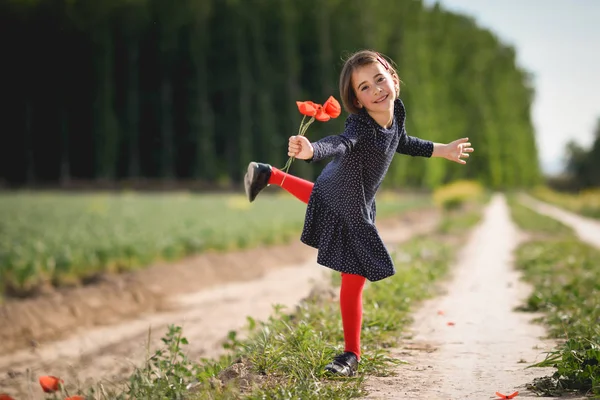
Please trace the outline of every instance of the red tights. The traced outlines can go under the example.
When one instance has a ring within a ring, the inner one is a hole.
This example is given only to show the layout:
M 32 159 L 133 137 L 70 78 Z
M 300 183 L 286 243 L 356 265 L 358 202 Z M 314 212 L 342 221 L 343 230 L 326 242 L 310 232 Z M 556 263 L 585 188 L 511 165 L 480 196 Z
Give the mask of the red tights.
M 362 320 L 362 293 L 365 282 L 365 278 L 359 275 L 341 273 L 340 306 L 344 333 L 345 347 L 345 351 L 355 353 L 358 358 L 360 358 L 360 339 Z M 287 191 L 303 202 L 308 203 L 313 187 L 313 183 L 286 173 L 276 168 L 272 167 L 271 175 L 268 183 L 280 186 Z

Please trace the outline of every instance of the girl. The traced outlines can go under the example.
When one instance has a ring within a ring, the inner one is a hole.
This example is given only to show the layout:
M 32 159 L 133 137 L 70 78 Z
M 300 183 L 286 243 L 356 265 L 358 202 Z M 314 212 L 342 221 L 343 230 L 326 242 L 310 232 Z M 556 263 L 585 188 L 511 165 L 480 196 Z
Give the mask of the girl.
M 463 164 L 473 149 L 467 138 L 459 139 L 448 144 L 435 143 L 407 135 L 405 128 L 405 108 L 400 98 L 400 80 L 396 71 L 380 53 L 364 49 L 350 56 L 343 66 L 339 84 L 343 106 L 349 113 L 343 134 L 330 136 L 313 143 L 303 136 L 289 137 L 288 155 L 311 163 L 332 157 L 314 184 L 283 172 L 267 164 L 251 162 L 244 180 L 246 192 L 251 203 L 260 191 L 270 184 L 279 185 L 299 199 L 308 204 L 301 242 L 318 249 L 318 263 L 341 273 L 340 304 L 345 344 L 345 352 L 337 356 L 325 369 L 332 373 L 347 376 L 354 375 L 360 359 L 360 336 L 362 320 L 362 292 L 366 280 L 377 281 L 393 275 L 395 271 L 392 260 L 374 225 L 376 212 L 375 195 L 396 152 L 413 156 L 442 157 Z

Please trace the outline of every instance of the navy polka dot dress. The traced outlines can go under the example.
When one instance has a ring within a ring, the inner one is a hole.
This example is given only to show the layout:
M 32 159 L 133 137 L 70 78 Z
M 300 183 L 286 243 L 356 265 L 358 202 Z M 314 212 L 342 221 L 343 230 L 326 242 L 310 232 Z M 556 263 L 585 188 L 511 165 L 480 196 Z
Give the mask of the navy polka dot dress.
M 337 271 L 364 276 L 371 281 L 381 280 L 394 274 L 395 270 L 392 260 L 374 225 L 376 212 L 375 195 L 383 179 L 396 152 L 413 156 L 431 157 L 433 150 L 433 142 L 406 135 L 405 124 L 405 109 L 401 99 L 396 99 L 394 106 L 394 120 L 390 129 L 381 128 L 364 110 L 359 114 L 352 114 L 346 119 L 345 130 L 342 134 L 325 137 L 313 144 L 314 150 L 313 162 L 333 157 L 316 180 L 307 208 L 304 226 L 301 237 L 301 242 L 318 249 L 317 263 Z

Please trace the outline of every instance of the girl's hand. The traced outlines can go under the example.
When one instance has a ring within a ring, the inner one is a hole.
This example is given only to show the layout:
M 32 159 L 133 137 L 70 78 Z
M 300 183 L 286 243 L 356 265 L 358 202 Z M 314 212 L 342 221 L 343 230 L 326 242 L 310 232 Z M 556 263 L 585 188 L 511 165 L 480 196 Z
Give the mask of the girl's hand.
M 471 147 L 471 143 L 468 142 L 469 138 L 461 138 L 445 145 L 445 158 L 452 161 L 462 164 L 466 164 L 466 161 L 461 158 L 468 158 L 470 153 L 471 153 L 475 150 Z
M 293 157 L 304 160 L 310 159 L 313 157 L 314 151 L 312 146 L 309 140 L 304 136 L 292 136 L 289 138 L 288 151 L 288 156 Z

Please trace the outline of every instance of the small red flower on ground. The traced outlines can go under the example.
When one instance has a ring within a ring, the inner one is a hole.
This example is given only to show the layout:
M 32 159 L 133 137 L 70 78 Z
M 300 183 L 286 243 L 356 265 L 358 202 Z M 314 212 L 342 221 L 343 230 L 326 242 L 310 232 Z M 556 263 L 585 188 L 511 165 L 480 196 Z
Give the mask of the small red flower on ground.
M 455 324 L 455 323 L 450 321 L 446 323 L 448 324 L 446 325 L 450 326 L 454 326 Z
M 68 397 L 63 400 L 84 400 L 86 399 L 82 396 L 78 395 L 73 395 L 75 396 Z
M 1 394 L 0 395 L 0 400 L 13 400 L 15 399 L 7 394 L 3 393 Z
M 62 379 L 52 376 L 41 376 L 39 379 L 40 384 L 44 392 L 48 393 L 52 393 L 58 391 L 63 381 Z
M 520 393 L 517 391 L 509 395 L 505 395 L 499 392 L 495 392 L 496 396 L 497 396 L 501 399 L 512 399 L 518 395 Z

